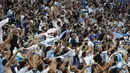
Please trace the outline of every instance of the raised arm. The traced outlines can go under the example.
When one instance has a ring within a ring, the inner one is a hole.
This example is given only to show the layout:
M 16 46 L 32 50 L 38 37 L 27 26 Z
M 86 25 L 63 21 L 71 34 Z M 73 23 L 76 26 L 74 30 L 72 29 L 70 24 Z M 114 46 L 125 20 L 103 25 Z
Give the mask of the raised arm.
M 88 48 L 89 49 L 85 51 L 88 53 L 92 51 L 92 48 L 87 46 L 84 48 Z
M 129 73 L 128 67 L 126 67 L 126 73 Z
M 110 73 L 110 69 L 109 68 L 108 73 Z
M 80 71 L 78 72 L 80 73 L 86 73 L 86 70 L 87 66 L 86 66 Z
M 34 56 L 33 54 L 33 58 L 31 62 L 30 60 L 30 66 L 32 62 L 32 64 L 34 65 L 32 65 L 34 69 L 35 68 L 36 68 L 38 64 L 40 64 L 42 61 L 41 57 L 37 54 Z
M 68 61 L 68 59 L 66 58 L 64 58 L 64 61 L 61 67 L 62 67 L 62 71 L 63 69 L 64 68 Z
M 126 45 L 124 46 L 125 50 L 129 50 L 130 48 L 128 45 Z
M 104 69 L 100 66 L 102 65 L 98 64 L 96 65 L 99 67 L 99 71 L 100 69 L 102 73 L 104 72 Z
M 20 37 L 23 37 L 25 33 L 25 29 L 22 29 L 22 33 L 21 33 Z
M 116 44 L 115 44 L 107 51 L 110 52 L 116 47 Z
M 58 45 L 54 51 L 55 54 L 59 53 L 61 46 L 62 45 Z
M 12 29 L 10 29 L 10 33 L 9 38 L 8 38 L 2 43 L 4 44 L 8 44 L 12 39 L 13 38 Z
M 57 64 L 56 59 L 54 59 L 53 61 L 52 59 L 52 63 L 50 67 L 50 68 L 53 73 L 55 73 Z
M 29 58 L 27 58 L 29 62 L 29 67 L 35 68 L 35 67 L 32 61 L 33 56 L 32 52 L 30 55 L 29 53 Z
M 3 20 L 0 22 L 0 28 L 2 28 L 2 26 L 3 26 L 7 23 L 9 22 L 9 18 L 7 18 Z
M 108 62 L 110 63 L 106 63 L 105 67 L 103 67 L 103 69 L 105 72 L 107 68 L 108 70 L 108 67 L 114 62 Z
M 11 55 L 11 53 L 9 48 L 8 46 L 8 50 L 4 58 L 7 59 L 9 59 Z
M 17 54 L 17 53 L 21 51 L 23 49 L 19 49 L 11 58 L 7 63 L 7 64 L 4 66 L 9 67 L 12 62 L 14 61 Z
M 96 57 L 99 53 L 98 51 L 95 55 L 94 53 L 94 57 Z

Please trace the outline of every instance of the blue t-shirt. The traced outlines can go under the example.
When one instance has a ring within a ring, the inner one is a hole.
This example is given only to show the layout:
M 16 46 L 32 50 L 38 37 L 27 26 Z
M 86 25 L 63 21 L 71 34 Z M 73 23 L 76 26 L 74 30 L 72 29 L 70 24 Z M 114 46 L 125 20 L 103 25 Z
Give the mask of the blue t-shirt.
M 16 67 L 18 66 L 16 65 L 14 65 L 10 67 L 12 71 L 12 73 L 16 73 L 15 68 Z
M 48 58 L 53 59 L 54 57 L 54 50 L 51 50 L 47 52 L 47 54 L 46 58 Z
M 3 67 L 2 63 L 4 59 L 5 58 L 0 58 L 0 73 L 4 73 L 4 65 Z
M 76 44 L 77 44 L 75 39 L 73 37 L 70 42 L 72 45 L 72 46 L 76 46 Z

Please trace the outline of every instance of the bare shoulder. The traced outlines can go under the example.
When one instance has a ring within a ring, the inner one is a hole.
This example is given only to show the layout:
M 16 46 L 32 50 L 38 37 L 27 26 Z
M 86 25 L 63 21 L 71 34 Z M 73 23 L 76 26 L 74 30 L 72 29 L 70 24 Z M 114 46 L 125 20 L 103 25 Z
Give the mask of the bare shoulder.
M 11 67 L 5 67 L 4 69 L 4 73 L 12 73 L 11 69 L 9 68 Z

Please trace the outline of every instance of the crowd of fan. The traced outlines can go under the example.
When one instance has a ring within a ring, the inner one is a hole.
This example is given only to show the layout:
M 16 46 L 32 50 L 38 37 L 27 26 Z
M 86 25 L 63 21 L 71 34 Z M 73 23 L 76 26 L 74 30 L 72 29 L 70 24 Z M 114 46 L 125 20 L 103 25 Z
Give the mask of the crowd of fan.
M 114 0 L 4 0 L 7 2 L 0 5 L 0 73 L 130 73 L 130 39 L 129 37 L 130 33 L 130 23 L 129 19 L 130 19 L 129 11 L 130 8 L 128 0 L 123 4 Z

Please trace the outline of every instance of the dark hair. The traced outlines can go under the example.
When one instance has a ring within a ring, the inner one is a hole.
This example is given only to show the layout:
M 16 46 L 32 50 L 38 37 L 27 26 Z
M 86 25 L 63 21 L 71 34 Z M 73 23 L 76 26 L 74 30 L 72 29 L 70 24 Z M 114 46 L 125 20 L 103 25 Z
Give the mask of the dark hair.
M 37 66 L 37 70 L 42 71 L 43 69 L 43 64 L 41 63 Z
M 57 67 L 58 71 L 59 70 L 62 64 L 61 62 L 58 62 Z
M 59 42 L 57 41 L 56 40 L 55 45 L 58 46 Z
M 76 44 L 78 45 L 76 46 L 81 46 L 83 44 L 80 42 Z
M 96 65 L 92 65 L 92 73 L 94 73 L 94 69 L 96 68 Z
M 116 62 L 113 62 L 112 65 L 113 66 L 117 64 Z
M 68 43 L 67 41 L 66 46 L 68 46 L 72 43 Z
M 85 51 L 82 53 L 82 57 L 85 57 L 86 56 L 86 52 Z
M 45 49 L 47 49 L 48 52 L 51 48 L 51 46 L 49 46 Z
M 63 63 L 61 58 L 57 58 L 56 61 L 62 63 Z
M 46 64 L 49 64 L 49 58 L 45 59 L 42 61 Z
M 58 26 L 62 26 L 60 25 L 61 23 L 59 20 L 57 23 Z
M 67 73 L 68 69 L 69 68 L 65 68 L 63 71 L 63 73 Z
M 110 73 L 119 73 L 121 69 L 117 68 L 114 68 L 110 70 Z
M 7 59 L 4 59 L 2 63 L 3 66 L 5 66 L 8 61 Z
M 105 63 L 106 62 L 101 62 L 100 64 L 102 67 Z
M 20 64 L 20 67 L 21 68 L 25 67 L 26 61 L 22 61 L 18 63 Z
M 82 65 L 84 64 L 79 64 L 78 69 L 81 70 L 82 70 L 84 66 Z
M 114 59 L 114 61 L 118 61 L 117 56 L 115 56 Z

